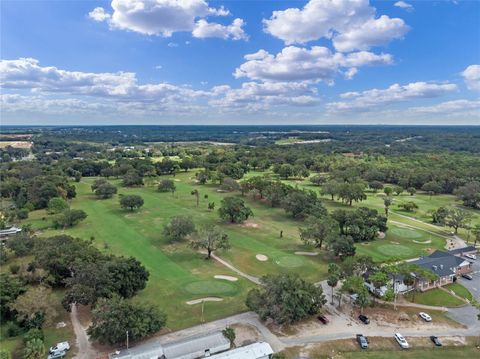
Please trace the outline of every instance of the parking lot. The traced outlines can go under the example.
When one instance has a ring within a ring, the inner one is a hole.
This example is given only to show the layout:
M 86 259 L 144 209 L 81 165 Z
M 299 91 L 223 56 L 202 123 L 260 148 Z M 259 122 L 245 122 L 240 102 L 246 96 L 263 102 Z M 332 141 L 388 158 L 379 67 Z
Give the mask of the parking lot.
M 473 272 L 471 273 L 473 277 L 473 280 L 469 280 L 462 277 L 458 278 L 458 282 L 467 288 L 477 300 L 480 300 L 480 257 L 476 260 L 472 260 L 467 258 L 463 258 L 473 263 Z

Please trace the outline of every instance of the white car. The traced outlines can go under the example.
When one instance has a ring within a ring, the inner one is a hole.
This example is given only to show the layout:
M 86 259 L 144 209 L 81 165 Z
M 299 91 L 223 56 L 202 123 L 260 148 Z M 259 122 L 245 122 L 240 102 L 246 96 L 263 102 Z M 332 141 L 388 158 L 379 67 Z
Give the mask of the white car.
M 423 320 L 427 322 L 431 322 L 432 320 L 431 315 L 430 317 L 427 313 L 423 312 L 420 312 L 419 315 Z
M 465 254 L 464 256 L 467 258 L 474 260 L 478 259 L 477 258 L 476 255 L 472 254 Z
M 52 347 L 50 347 L 49 352 L 51 354 L 57 353 L 64 352 L 68 351 L 70 348 L 70 346 L 68 342 L 66 340 L 65 342 L 61 342 Z
M 409 347 L 409 345 L 405 338 L 399 333 L 395 333 L 394 336 L 394 337 L 398 343 L 401 347 L 403 349 L 408 349 Z

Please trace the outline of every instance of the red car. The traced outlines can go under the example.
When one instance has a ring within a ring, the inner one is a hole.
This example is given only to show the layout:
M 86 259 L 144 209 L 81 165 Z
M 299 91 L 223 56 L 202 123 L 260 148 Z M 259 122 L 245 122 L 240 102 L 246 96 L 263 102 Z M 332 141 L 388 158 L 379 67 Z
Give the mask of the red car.
M 318 315 L 320 316 L 317 316 L 317 319 L 323 324 L 328 324 L 329 322 L 329 321 L 326 316 L 322 315 Z

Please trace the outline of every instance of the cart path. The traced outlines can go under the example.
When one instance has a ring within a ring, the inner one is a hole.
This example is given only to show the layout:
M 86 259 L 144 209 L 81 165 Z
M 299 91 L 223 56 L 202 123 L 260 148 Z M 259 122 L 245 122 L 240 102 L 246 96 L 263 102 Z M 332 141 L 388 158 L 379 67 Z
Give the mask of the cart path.
M 93 349 L 87 334 L 87 328 L 83 326 L 80 322 L 78 318 L 78 314 L 76 305 L 72 303 L 71 308 L 70 316 L 76 339 L 76 343 L 77 351 L 73 359 L 89 359 L 96 358 L 98 353 Z

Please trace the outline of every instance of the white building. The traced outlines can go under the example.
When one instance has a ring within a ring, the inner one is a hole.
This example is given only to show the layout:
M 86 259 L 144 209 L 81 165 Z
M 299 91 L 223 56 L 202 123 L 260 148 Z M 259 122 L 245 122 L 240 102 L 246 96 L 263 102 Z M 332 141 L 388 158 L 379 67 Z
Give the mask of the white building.
M 263 342 L 253 343 L 253 344 L 242 347 L 237 348 L 229 351 L 214 355 L 209 358 L 213 359 L 269 359 L 272 357 L 273 351 L 271 347 L 268 343 Z

